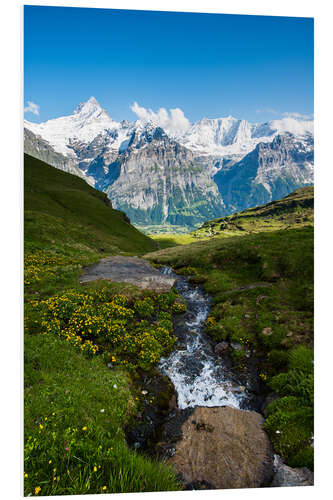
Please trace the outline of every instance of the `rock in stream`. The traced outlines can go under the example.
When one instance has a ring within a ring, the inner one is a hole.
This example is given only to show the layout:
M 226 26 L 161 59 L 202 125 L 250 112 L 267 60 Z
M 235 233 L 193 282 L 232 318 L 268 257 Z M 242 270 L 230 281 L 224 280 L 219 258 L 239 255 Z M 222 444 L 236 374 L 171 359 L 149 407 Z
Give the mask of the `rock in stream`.
M 181 426 L 181 438 L 175 445 L 172 456 L 168 461 L 182 477 L 186 488 L 201 489 L 252 488 L 269 485 L 273 475 L 273 455 L 270 442 L 263 428 L 264 420 L 262 416 L 255 412 L 226 407 L 209 408 L 205 407 L 196 407 Z

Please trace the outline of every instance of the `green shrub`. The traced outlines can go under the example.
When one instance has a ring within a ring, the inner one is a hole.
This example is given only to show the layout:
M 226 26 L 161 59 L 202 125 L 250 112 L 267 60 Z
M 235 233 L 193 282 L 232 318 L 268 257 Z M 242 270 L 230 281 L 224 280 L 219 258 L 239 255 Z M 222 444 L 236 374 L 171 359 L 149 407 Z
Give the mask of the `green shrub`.
M 150 317 L 153 315 L 154 311 L 154 301 L 150 297 L 144 298 L 146 299 L 136 301 L 134 305 L 134 309 L 137 314 L 142 317 Z
M 274 349 L 268 353 L 268 361 L 267 366 L 269 375 L 274 375 L 278 373 L 286 370 L 288 365 L 288 353 L 289 352 L 280 350 Z
M 305 374 L 312 374 L 313 370 L 313 351 L 305 346 L 301 345 L 295 349 L 291 350 L 288 355 L 289 361 L 289 367 L 290 369 L 299 371 Z
M 313 432 L 314 379 L 313 374 L 313 351 L 303 346 L 299 346 L 288 353 L 288 372 L 280 373 L 271 378 L 269 385 L 281 398 L 268 405 L 265 426 L 273 444 L 275 452 L 281 455 L 290 466 L 303 466 L 313 464 L 313 454 L 311 447 Z

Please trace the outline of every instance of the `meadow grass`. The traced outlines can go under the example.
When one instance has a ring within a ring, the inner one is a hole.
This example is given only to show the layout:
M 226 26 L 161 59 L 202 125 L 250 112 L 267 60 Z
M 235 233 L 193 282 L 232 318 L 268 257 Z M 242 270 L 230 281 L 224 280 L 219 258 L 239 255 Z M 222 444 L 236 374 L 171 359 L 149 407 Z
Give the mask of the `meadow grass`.
M 124 429 L 135 416 L 141 402 L 132 382 L 137 370 L 150 371 L 161 355 L 171 349 L 175 340 L 172 330 L 171 315 L 182 310 L 182 305 L 174 293 L 152 296 L 131 285 L 101 281 L 80 286 L 77 279 L 84 267 L 107 255 L 120 254 L 139 254 L 155 247 L 155 243 L 130 225 L 122 213 L 112 209 L 105 195 L 93 189 L 79 178 L 55 169 L 40 161 L 25 155 L 25 315 L 24 352 L 25 359 L 24 476 L 24 495 L 46 495 L 177 490 L 180 486 L 173 472 L 164 464 L 153 461 L 129 448 L 126 443 Z
M 161 249 L 167 248 L 180 245 L 188 244 L 196 241 L 196 238 L 189 233 L 187 234 L 178 234 L 167 233 L 163 234 L 149 234 L 150 237 L 158 244 L 158 248 Z
M 156 491 L 176 490 L 179 486 L 172 471 L 164 465 L 147 459 L 127 447 L 123 427 L 135 413 L 137 403 L 130 389 L 130 378 L 124 369 L 116 367 L 112 370 L 108 369 L 100 356 L 88 359 L 63 340 L 51 335 L 36 334 L 25 336 L 25 424 L 24 487 L 25 495 L 43 495 Z

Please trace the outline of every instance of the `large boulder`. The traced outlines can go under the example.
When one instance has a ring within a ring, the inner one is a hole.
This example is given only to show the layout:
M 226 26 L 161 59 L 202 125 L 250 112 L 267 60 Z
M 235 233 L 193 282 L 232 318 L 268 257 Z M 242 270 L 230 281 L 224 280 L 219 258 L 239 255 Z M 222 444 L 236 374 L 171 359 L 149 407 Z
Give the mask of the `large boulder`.
M 213 488 L 217 489 L 236 488 L 252 488 L 269 485 L 273 474 L 273 455 L 269 439 L 263 429 L 264 420 L 261 415 L 255 412 L 235 409 L 228 407 L 197 407 L 181 426 L 182 438 L 177 444 L 173 456 L 167 461 L 182 477 L 186 487 L 201 488 Z
M 118 282 L 132 284 L 142 289 L 149 289 L 159 293 L 165 293 L 169 292 L 175 283 L 175 279 L 160 272 L 145 260 L 137 257 L 127 257 L 118 255 L 101 259 L 98 263 L 91 266 L 80 276 L 80 283 L 84 283 L 102 279 Z
M 274 455 L 274 475 L 273 480 L 271 484 L 272 487 L 280 487 L 303 486 L 310 486 L 314 484 L 314 476 L 312 472 L 307 468 L 292 468 L 283 463 L 282 459 L 278 455 Z

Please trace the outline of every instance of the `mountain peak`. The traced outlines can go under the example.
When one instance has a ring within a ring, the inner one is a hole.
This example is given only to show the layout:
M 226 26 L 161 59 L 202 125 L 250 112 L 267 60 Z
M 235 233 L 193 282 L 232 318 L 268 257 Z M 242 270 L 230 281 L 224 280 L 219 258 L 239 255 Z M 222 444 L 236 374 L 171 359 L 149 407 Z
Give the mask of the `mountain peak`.
M 88 100 L 88 101 L 80 103 L 74 111 L 74 114 L 89 114 L 89 115 L 97 111 L 102 111 L 102 109 L 95 97 L 91 96 Z

